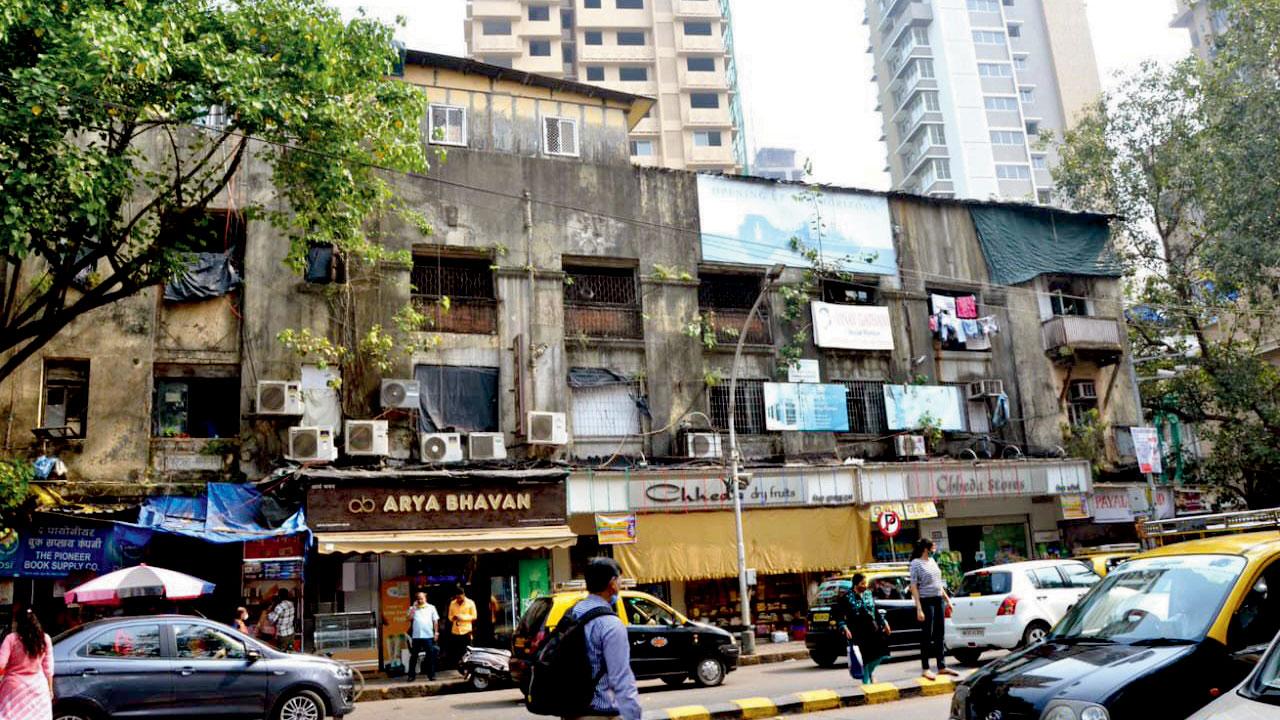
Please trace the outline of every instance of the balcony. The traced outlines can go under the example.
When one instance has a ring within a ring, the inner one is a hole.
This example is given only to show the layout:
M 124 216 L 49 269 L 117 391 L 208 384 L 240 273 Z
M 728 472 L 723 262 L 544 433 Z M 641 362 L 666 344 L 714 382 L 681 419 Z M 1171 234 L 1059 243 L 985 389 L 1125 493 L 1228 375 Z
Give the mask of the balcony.
M 478 19 L 521 19 L 524 13 L 522 3 L 517 0 L 474 0 L 471 7 L 471 16 Z
M 693 165 L 701 167 L 706 166 L 732 166 L 735 162 L 732 145 L 727 142 L 721 146 L 704 146 L 690 145 L 686 153 L 687 163 Z
M 680 87 L 690 89 L 705 89 L 728 90 L 729 82 L 726 73 L 720 70 L 709 72 L 701 71 L 691 72 L 683 67 L 678 72 Z
M 692 127 L 727 128 L 733 126 L 732 117 L 728 107 L 718 108 L 685 108 L 685 126 Z
M 580 337 L 611 339 L 643 339 L 643 322 L 640 308 L 636 306 L 628 306 L 604 304 L 574 303 L 566 302 L 564 308 L 564 332 L 567 340 Z
M 473 48 L 471 52 L 476 55 L 512 54 L 517 55 L 523 52 L 522 40 L 517 35 L 486 35 L 482 33 L 474 33 L 473 38 Z
M 428 321 L 424 331 L 472 334 L 497 334 L 497 301 L 489 298 L 476 298 L 450 297 L 448 310 L 443 309 L 435 296 L 416 294 L 412 297 L 415 310 L 427 316 Z
M 707 35 L 686 35 L 677 31 L 675 39 L 677 53 L 724 53 L 723 39 L 717 34 Z
M 562 37 L 563 31 L 560 25 L 560 21 L 559 17 L 553 15 L 551 19 L 544 21 L 532 21 L 526 20 L 522 25 L 520 29 L 520 34 L 525 38 L 551 38 L 558 39 Z
M 1113 364 L 1118 361 L 1123 349 L 1120 326 L 1117 319 L 1085 316 L 1056 316 L 1042 323 L 1042 337 L 1046 354 L 1057 361 L 1069 363 L 1076 359 L 1090 360 L 1102 365 Z
M 676 17 L 707 18 L 719 18 L 721 14 L 719 3 L 714 0 L 675 0 L 673 10 Z
M 653 63 L 655 49 L 649 45 L 638 46 L 609 44 L 599 45 L 587 45 L 582 42 L 577 45 L 578 61 L 579 65 L 597 63 Z
M 564 73 L 564 66 L 558 45 L 553 45 L 552 56 L 527 56 L 519 58 L 514 66 L 521 71 L 546 75 L 559 76 Z

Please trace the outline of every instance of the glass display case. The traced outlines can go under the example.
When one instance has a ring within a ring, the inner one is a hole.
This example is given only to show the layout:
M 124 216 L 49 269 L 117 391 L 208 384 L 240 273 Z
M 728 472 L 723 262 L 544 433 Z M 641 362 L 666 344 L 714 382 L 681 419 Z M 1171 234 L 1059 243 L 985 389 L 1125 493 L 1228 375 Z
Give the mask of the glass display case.
M 318 654 L 332 653 L 332 657 L 357 664 L 368 664 L 375 667 L 378 661 L 377 632 L 378 628 L 376 614 L 372 612 L 340 613 L 316 614 L 314 621 L 313 641 L 314 651 Z

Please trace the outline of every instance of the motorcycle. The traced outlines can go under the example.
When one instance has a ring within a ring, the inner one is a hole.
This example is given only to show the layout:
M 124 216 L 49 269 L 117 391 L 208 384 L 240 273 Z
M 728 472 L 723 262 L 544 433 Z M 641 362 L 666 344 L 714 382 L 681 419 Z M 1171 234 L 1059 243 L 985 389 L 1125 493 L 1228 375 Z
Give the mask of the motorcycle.
M 509 666 L 511 652 L 506 650 L 491 648 L 472 647 L 468 646 L 460 662 L 460 669 L 464 677 L 476 691 L 488 690 L 496 683 L 511 683 L 511 676 Z

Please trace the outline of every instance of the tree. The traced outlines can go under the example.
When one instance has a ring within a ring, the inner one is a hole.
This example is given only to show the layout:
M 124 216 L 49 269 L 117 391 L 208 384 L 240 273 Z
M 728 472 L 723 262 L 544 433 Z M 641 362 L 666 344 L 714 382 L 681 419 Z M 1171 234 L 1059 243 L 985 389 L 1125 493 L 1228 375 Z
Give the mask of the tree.
M 1280 28 L 1280 5 L 1260 0 L 1230 0 L 1217 4 L 1232 17 L 1232 29 L 1220 38 L 1217 56 L 1211 65 L 1190 58 L 1168 69 L 1146 64 L 1093 106 L 1065 136 L 1054 178 L 1061 197 L 1073 206 L 1113 212 L 1128 272 L 1132 309 L 1129 320 L 1147 406 L 1198 424 L 1213 448 L 1201 469 L 1203 480 L 1215 482 L 1253 506 L 1280 504 L 1280 403 L 1280 372 L 1262 355 L 1280 336 L 1276 318 L 1280 270 L 1280 228 L 1275 221 L 1275 208 L 1280 206 L 1280 171 L 1264 160 L 1280 152 L 1276 120 L 1280 115 L 1280 49 L 1271 42 Z
M 344 256 L 376 262 L 386 254 L 365 231 L 368 221 L 386 210 L 413 214 L 400 206 L 381 170 L 423 172 L 427 166 L 419 129 L 426 99 L 416 88 L 389 78 L 398 59 L 389 27 L 362 17 L 346 23 L 320 0 L 8 0 L 0 10 L 0 288 L 0 381 L 74 319 L 167 279 L 199 241 L 205 213 L 253 158 L 269 166 L 275 197 L 238 208 L 245 216 L 271 222 L 289 242 L 288 265 L 301 272 L 312 243 L 332 244 Z

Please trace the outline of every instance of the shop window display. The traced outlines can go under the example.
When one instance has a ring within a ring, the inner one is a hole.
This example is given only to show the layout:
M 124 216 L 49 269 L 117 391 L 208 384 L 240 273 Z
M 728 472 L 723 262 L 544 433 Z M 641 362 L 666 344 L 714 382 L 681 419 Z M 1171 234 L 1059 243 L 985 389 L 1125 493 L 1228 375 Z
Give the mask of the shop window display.
M 788 574 L 758 576 L 758 583 L 752 590 L 752 617 L 757 637 L 765 637 L 774 632 L 785 632 L 791 640 L 803 638 L 807 580 L 804 574 L 792 573 Z M 685 601 L 692 619 L 726 628 L 738 625 L 740 609 L 736 578 L 687 582 L 685 590 Z

